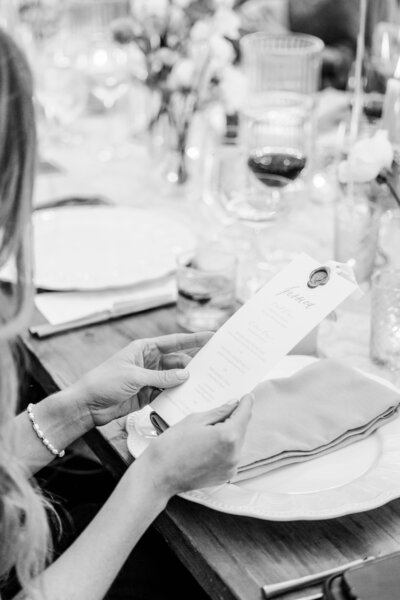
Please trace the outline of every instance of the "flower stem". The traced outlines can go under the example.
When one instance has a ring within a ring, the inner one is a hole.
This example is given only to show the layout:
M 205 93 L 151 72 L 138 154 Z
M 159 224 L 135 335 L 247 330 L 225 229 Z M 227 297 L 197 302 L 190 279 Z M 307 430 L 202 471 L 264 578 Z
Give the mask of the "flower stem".
M 379 174 L 377 178 L 377 182 L 380 183 L 385 183 L 390 191 L 398 206 L 400 207 L 400 198 L 395 187 L 392 182 L 389 178 L 387 174 Z
M 390 181 L 386 180 L 386 184 L 390 191 L 393 197 L 397 203 L 400 208 L 400 200 L 399 195 L 398 195 L 396 190 L 393 185 Z

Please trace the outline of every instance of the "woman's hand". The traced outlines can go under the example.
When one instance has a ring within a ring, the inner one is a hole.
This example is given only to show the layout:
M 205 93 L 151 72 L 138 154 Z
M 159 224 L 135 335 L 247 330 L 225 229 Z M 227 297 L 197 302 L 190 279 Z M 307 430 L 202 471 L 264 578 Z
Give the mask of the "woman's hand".
M 253 399 L 252 395 L 247 395 L 239 402 L 228 403 L 210 411 L 190 415 L 174 426 L 168 429 L 152 442 L 148 448 L 138 460 L 148 462 L 147 472 L 151 474 L 155 485 L 168 497 L 184 491 L 225 483 L 235 474 L 252 408 Z
M 188 372 L 184 369 L 192 357 L 211 337 L 213 333 L 206 332 L 194 334 L 174 334 L 148 339 L 137 340 L 133 342 L 98 367 L 88 373 L 72 387 L 74 392 L 80 403 L 84 405 L 81 409 L 85 412 L 89 411 L 94 426 L 103 425 L 114 419 L 125 415 L 141 408 L 155 398 L 160 389 L 174 387 L 183 383 L 188 377 Z

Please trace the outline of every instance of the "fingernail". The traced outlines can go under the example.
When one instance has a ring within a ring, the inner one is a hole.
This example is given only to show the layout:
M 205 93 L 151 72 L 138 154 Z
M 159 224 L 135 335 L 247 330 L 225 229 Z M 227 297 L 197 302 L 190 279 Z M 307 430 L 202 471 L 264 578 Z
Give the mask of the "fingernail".
M 182 380 L 182 381 L 187 379 L 189 376 L 189 372 L 185 369 L 181 369 L 183 370 L 177 370 L 176 373 L 178 379 Z

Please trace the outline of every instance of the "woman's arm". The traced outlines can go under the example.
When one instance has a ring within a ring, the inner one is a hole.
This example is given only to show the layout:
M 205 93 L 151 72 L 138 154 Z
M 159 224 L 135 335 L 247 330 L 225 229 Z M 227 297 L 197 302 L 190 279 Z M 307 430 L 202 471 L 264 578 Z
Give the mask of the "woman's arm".
M 77 388 L 71 387 L 50 396 L 33 406 L 33 413 L 36 421 L 44 434 L 57 450 L 61 451 L 83 435 L 93 427 L 93 422 L 89 411 L 85 404 L 83 396 Z M 22 463 L 27 467 L 28 475 L 33 475 L 55 458 L 37 436 L 29 419 L 26 410 L 16 417 L 10 427 L 12 427 L 16 450 Z
M 246 429 L 251 414 L 252 398 L 246 397 L 239 403 L 230 403 L 208 412 L 191 415 L 153 441 L 143 455 L 131 465 L 106 503 L 86 529 L 64 554 L 40 575 L 40 583 L 43 587 L 44 598 L 54 600 L 101 600 L 104 596 L 133 548 L 149 525 L 165 507 L 169 499 L 175 494 L 186 490 L 219 484 L 228 480 L 235 472 Z
M 193 356 L 210 338 L 212 334 L 206 332 L 195 334 L 176 334 L 141 340 L 136 340 L 71 386 L 63 391 L 57 393 L 36 404 L 33 408 L 34 417 L 44 435 L 57 450 L 62 450 L 95 426 L 102 425 L 140 408 L 153 399 L 157 388 L 169 388 L 182 384 L 188 376 L 185 367 Z M 16 440 L 16 446 L 19 456 L 28 469 L 28 474 L 33 474 L 49 463 L 54 457 L 37 436 L 25 411 L 18 416 L 10 426 L 14 428 L 12 437 Z
M 150 461 L 144 457 L 133 464 L 121 480 L 109 499 L 85 530 L 66 552 L 47 569 L 41 578 L 44 592 L 44 598 L 54 600 L 99 600 L 103 598 L 131 551 L 150 524 L 165 507 L 171 495 L 166 487 L 158 486 L 152 477 Z

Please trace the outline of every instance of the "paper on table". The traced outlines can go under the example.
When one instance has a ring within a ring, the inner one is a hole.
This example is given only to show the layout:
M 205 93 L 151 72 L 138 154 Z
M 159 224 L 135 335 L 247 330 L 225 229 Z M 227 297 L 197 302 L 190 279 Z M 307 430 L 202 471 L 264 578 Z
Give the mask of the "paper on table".
M 241 397 L 253 389 L 280 360 L 313 328 L 357 288 L 356 284 L 344 278 L 332 267 L 328 284 L 311 289 L 307 285 L 311 271 L 321 265 L 305 254 L 301 254 L 271 280 L 224 324 L 207 344 L 188 365 L 190 379 L 178 388 L 164 391 L 152 404 L 153 409 L 171 426 L 188 414 L 213 408 L 227 401 Z
M 172 300 L 176 294 L 176 285 L 174 277 L 168 277 L 157 280 L 140 284 L 117 290 L 86 292 L 53 292 L 36 294 L 35 303 L 37 307 L 46 319 L 52 324 L 57 324 L 86 316 L 95 312 L 111 308 L 113 304 L 118 302 L 139 301 L 156 298 L 160 296 L 171 295 Z

